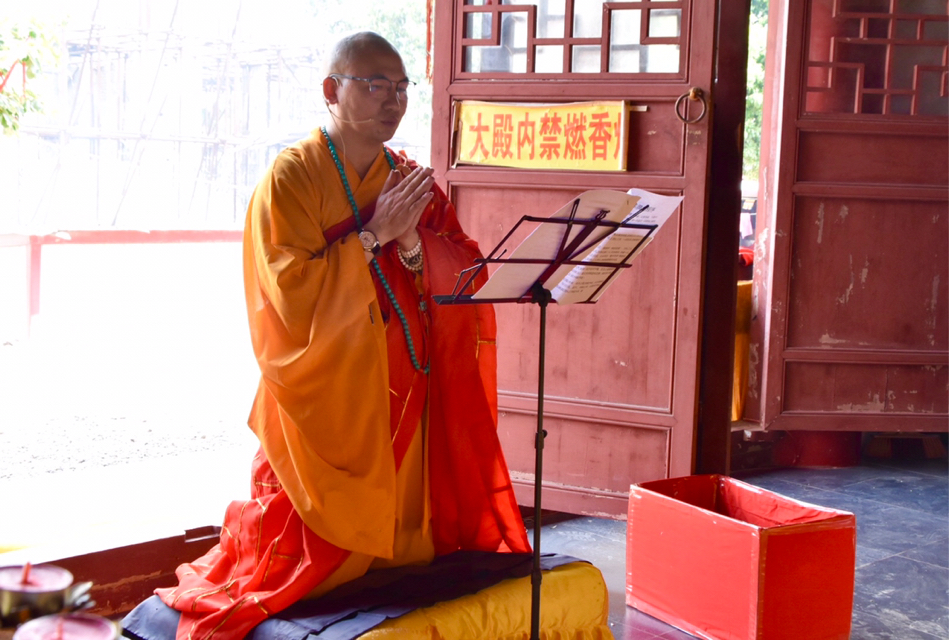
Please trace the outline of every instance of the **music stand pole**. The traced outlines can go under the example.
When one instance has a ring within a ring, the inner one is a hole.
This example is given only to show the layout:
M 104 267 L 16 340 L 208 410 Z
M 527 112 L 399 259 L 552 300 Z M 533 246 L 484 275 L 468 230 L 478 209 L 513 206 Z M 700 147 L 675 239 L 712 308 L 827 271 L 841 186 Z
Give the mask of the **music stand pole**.
M 551 293 L 538 282 L 531 288 L 532 302 L 538 304 L 540 311 L 537 419 L 537 429 L 535 439 L 535 456 L 533 562 L 531 578 L 532 591 L 531 612 L 531 640 L 539 640 L 541 572 L 540 564 L 541 522 L 541 512 L 543 449 L 546 432 L 543 428 L 543 410 L 545 363 L 546 317 L 547 306 L 552 298 Z

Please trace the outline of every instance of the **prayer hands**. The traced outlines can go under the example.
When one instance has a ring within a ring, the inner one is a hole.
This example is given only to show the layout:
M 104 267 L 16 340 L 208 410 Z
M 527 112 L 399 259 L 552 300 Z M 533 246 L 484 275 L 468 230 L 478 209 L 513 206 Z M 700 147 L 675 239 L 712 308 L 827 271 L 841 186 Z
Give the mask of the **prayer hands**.
M 372 232 L 383 245 L 392 240 L 396 240 L 401 248 L 407 251 L 413 248 L 418 240 L 418 233 L 416 229 L 421 214 L 433 197 L 431 189 L 434 184 L 433 172 L 431 168 L 418 167 L 411 170 L 401 164 L 398 169 L 391 172 L 384 185 L 375 207 L 375 212 L 370 222 L 365 225 L 366 229 Z

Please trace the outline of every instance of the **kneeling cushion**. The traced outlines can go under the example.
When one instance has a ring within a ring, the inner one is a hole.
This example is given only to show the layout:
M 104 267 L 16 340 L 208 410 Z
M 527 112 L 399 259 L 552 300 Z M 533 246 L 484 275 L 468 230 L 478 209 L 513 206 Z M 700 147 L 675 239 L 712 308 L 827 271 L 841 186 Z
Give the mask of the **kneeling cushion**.
M 313 601 L 302 601 L 260 624 L 247 636 L 248 640 L 302 640 L 319 638 L 377 640 L 394 638 L 524 640 L 529 637 L 531 606 L 531 569 L 533 562 L 531 554 L 500 554 L 476 552 L 458 552 L 437 559 L 426 567 L 409 566 L 372 572 Z M 607 625 L 608 593 L 601 574 L 594 566 L 568 556 L 542 553 L 541 636 L 547 640 L 595 640 L 612 638 Z M 142 640 L 174 640 L 179 615 L 154 596 L 139 605 L 123 621 L 125 636 Z

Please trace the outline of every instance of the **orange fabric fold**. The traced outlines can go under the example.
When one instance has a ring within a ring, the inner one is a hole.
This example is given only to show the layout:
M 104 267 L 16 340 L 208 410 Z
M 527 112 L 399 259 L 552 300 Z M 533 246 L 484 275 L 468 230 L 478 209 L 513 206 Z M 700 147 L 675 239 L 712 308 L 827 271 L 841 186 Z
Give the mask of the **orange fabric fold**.
M 352 552 L 392 559 L 396 514 L 396 473 L 426 409 L 432 528 L 436 555 L 460 549 L 530 551 L 497 436 L 495 320 L 490 305 L 435 306 L 432 295 L 451 292 L 458 273 L 480 256 L 478 246 L 461 231 L 452 205 L 439 189 L 419 222 L 425 265 L 421 279 L 401 266 L 393 242 L 376 258 L 405 318 L 418 361 L 431 367 L 428 375 L 414 368 L 402 324 L 377 278 L 366 265 L 361 245 L 352 233 L 330 244 L 323 232 L 353 215 L 324 137 L 318 132 L 281 153 L 256 190 L 249 205 L 244 241 L 245 290 L 252 341 L 262 377 L 248 423 L 262 444 L 253 471 L 252 500 L 232 503 L 227 512 L 220 544 L 199 560 L 178 568 L 179 587 L 157 591 L 165 603 L 182 612 L 178 638 L 241 638 L 256 624 L 300 599 L 330 577 Z M 390 171 L 382 152 L 363 180 L 347 165 L 347 177 L 359 209 L 373 205 Z

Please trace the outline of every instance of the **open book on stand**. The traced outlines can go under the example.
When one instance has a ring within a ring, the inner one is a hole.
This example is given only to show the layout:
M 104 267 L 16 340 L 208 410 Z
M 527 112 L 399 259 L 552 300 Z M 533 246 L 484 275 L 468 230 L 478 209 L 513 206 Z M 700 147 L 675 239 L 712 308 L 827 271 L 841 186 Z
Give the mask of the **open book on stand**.
M 492 263 L 498 265 L 486 284 L 469 298 L 474 302 L 529 301 L 532 288 L 538 284 L 550 292 L 553 300 L 560 304 L 595 303 L 609 285 L 651 241 L 683 200 L 681 196 L 664 196 L 638 189 L 626 192 L 611 190 L 593 190 L 585 192 L 570 201 L 548 218 L 524 216 L 483 262 L 476 269 Z M 509 254 L 507 244 L 515 229 L 523 222 L 536 222 L 538 226 Z

